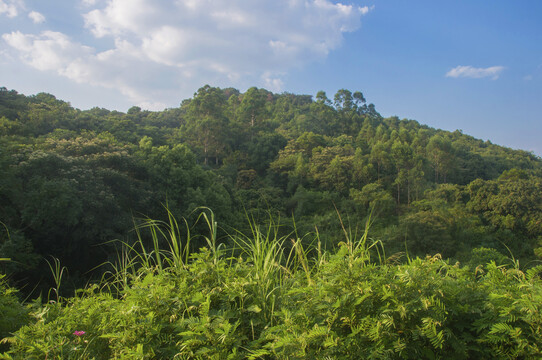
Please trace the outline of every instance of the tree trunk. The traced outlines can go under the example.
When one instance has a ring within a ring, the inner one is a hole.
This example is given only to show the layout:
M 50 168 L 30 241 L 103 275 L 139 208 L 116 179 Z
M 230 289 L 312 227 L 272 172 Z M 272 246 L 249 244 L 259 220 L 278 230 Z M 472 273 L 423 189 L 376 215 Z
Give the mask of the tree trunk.
M 407 181 L 407 205 L 410 205 L 410 182 L 408 178 Z

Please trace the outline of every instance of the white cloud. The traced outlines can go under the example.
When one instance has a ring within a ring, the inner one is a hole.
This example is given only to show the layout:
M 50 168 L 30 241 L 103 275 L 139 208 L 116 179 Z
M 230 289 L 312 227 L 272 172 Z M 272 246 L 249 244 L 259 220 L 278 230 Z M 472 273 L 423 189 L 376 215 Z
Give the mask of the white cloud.
M 26 63 L 40 70 L 56 72 L 75 81 L 117 89 L 139 105 L 157 106 L 165 101 L 178 103 L 180 93 L 189 94 L 205 83 L 221 86 L 246 87 L 256 85 L 279 91 L 284 87 L 282 77 L 290 70 L 316 60 L 323 59 L 342 44 L 344 33 L 357 30 L 360 26 L 360 18 L 371 9 L 324 0 L 178 0 L 110 0 L 106 1 L 82 0 L 81 5 L 92 7 L 84 14 L 85 26 L 96 38 L 111 39 L 114 46 L 101 52 L 72 40 L 60 33 L 44 32 L 39 35 L 24 34 L 17 32 L 3 35 L 5 41 L 15 49 Z
M 95 5 L 97 1 L 98 0 L 81 0 L 82 5 L 85 6 L 89 7 Z
M 262 1 L 231 0 L 226 2 L 221 0 L 178 0 L 174 1 L 132 0 L 112 0 L 105 6 L 85 14 L 86 27 L 96 36 L 119 38 L 141 45 L 141 50 L 152 61 L 166 65 L 224 76 L 244 78 L 251 75 L 257 78 L 267 71 L 284 72 L 289 69 L 322 58 L 341 45 L 344 32 L 354 31 L 359 28 L 361 16 L 367 13 L 370 9 L 323 0 L 274 0 Z
M 476 78 L 480 78 L 489 77 L 494 80 L 498 79 L 500 73 L 504 70 L 504 66 L 494 66 L 486 68 L 477 68 L 470 66 L 457 66 L 446 73 L 446 77 L 459 78 L 457 77 Z
M 373 5 L 370 7 L 366 6 L 362 8 L 361 9 L 363 15 L 367 14 L 369 11 L 374 10 L 375 6 Z
M 27 35 L 17 31 L 9 34 L 2 35 L 2 37 L 9 45 L 18 50 L 21 57 L 26 63 L 39 70 L 46 71 L 56 71 L 62 75 L 69 63 L 78 57 L 85 56 L 92 52 L 91 48 L 77 44 L 71 42 L 67 36 L 59 32 L 45 31 L 40 36 L 32 35 Z
M 281 74 L 274 74 L 269 72 L 265 72 L 267 73 L 262 74 L 262 79 L 264 83 L 264 87 L 269 90 L 275 92 L 282 90 L 284 84 L 282 80 L 276 75 L 283 75 Z
M 29 18 L 36 24 L 43 23 L 45 20 L 45 16 L 40 13 L 35 11 L 31 11 L 28 15 Z
M 26 63 L 39 70 L 54 72 L 75 82 L 116 89 L 137 104 L 144 104 L 155 109 L 163 109 L 166 105 L 153 100 L 165 95 L 159 90 L 152 89 L 152 81 L 160 77 L 160 72 L 150 64 L 138 61 L 141 56 L 140 50 L 125 42 L 119 41 L 114 49 L 98 53 L 90 47 L 82 45 L 73 41 L 67 36 L 59 32 L 45 31 L 38 35 L 29 35 L 18 32 L 3 35 L 2 38 L 13 48 L 17 50 L 21 59 Z M 164 87 L 168 85 L 166 80 Z
M 16 17 L 18 15 L 19 11 L 19 10 L 24 8 L 24 3 L 20 0 L 0 0 L 0 14 L 5 14 L 10 18 Z

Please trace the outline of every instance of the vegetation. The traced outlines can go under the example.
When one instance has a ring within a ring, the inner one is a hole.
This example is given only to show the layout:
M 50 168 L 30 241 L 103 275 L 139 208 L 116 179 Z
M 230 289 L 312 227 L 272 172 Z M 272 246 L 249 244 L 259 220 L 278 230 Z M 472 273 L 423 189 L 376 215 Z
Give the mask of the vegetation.
M 453 265 L 438 256 L 412 259 L 396 265 L 397 259 L 385 259 L 378 243 L 371 242 L 366 231 L 358 240 L 347 237 L 334 252 L 321 252 L 319 240 L 314 248 L 303 248 L 301 239 L 293 237 L 278 237 L 278 228 L 272 222 L 263 228 L 254 224 L 250 235 L 235 234 L 230 237 L 237 246 L 225 249 L 213 242 L 213 222 L 209 221 L 209 246 L 191 254 L 179 252 L 192 240 L 187 231 L 181 240 L 178 224 L 145 223 L 154 244 L 165 241 L 167 250 L 146 249 L 141 241 L 124 253 L 125 261 L 101 283 L 79 291 L 76 297 L 59 299 L 32 311 L 33 320 L 4 341 L 11 347 L 2 357 L 9 359 L 102 359 L 201 358 L 216 359 L 315 358 L 360 359 L 422 358 L 479 359 L 534 359 L 542 356 L 542 296 L 541 265 L 524 272 L 513 266 L 499 266 L 493 261 L 475 268 Z
M 339 90 L 331 101 L 322 91 L 315 95 L 274 94 L 263 89 L 235 90 L 204 86 L 178 107 L 154 113 L 134 106 L 125 113 L 96 108 L 81 111 L 47 93 L 28 96 L 0 87 L 0 274 L 0 309 L 0 334 L 5 358 L 349 358 L 540 358 L 540 267 L 536 266 L 542 254 L 542 160 L 529 152 L 501 147 L 461 133 L 433 129 L 408 119 L 383 118 L 359 91 Z M 22 297 L 39 300 L 24 307 Z M 370 239 L 366 225 L 370 218 Z

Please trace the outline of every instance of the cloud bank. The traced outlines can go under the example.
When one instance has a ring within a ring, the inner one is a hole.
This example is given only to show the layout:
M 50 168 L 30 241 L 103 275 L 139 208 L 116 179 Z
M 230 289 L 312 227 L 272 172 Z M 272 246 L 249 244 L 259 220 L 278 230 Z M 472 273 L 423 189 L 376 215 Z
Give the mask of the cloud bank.
M 486 68 L 477 68 L 470 66 L 457 66 L 446 73 L 446 77 L 459 78 L 459 77 L 472 78 L 483 78 L 488 77 L 494 80 L 498 79 L 500 74 L 504 70 L 504 66 L 494 66 Z
M 83 16 L 86 31 L 91 33 L 97 42 L 114 44 L 103 50 L 90 43 L 83 44 L 63 33 L 48 31 L 37 34 L 24 34 L 16 30 L 1 36 L 26 64 L 40 70 L 54 72 L 78 82 L 117 89 L 138 105 L 149 108 L 159 108 L 179 94 L 208 83 L 215 85 L 243 87 L 256 84 L 280 92 L 285 74 L 308 63 L 324 59 L 332 51 L 341 45 L 344 33 L 358 30 L 361 18 L 371 9 L 324 0 L 184 0 L 118 0 L 100 1 L 82 0 Z M 33 14 L 32 20 L 38 23 L 45 19 Z M 0 0 L 0 13 L 6 3 Z

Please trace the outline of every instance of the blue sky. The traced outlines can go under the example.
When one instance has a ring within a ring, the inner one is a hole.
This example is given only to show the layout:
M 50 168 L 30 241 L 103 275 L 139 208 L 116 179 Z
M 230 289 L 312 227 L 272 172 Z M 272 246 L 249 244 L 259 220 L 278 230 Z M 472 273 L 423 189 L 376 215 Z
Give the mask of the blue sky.
M 83 110 L 95 106 L 125 111 L 133 105 L 155 110 L 177 106 L 204 84 L 245 90 L 251 86 L 263 87 L 273 91 L 315 95 L 318 90 L 325 90 L 330 98 L 339 89 L 360 90 L 382 115 L 413 119 L 433 127 L 449 130 L 461 129 L 465 133 L 498 144 L 542 154 L 542 1 L 478 1 L 452 0 L 434 1 L 374 0 L 369 2 L 357 0 L 94 0 L 0 0 L 0 85 L 28 95 L 43 91 L 51 93 Z

